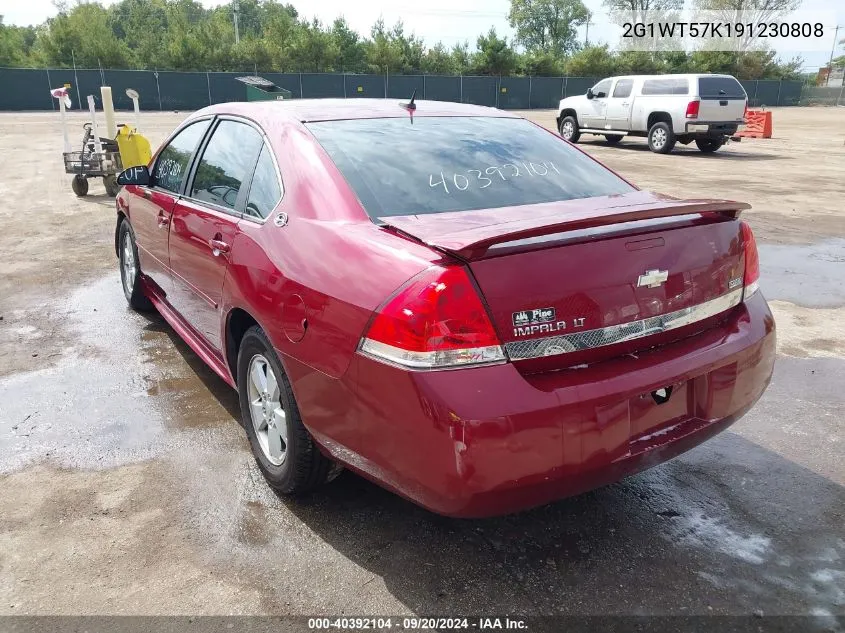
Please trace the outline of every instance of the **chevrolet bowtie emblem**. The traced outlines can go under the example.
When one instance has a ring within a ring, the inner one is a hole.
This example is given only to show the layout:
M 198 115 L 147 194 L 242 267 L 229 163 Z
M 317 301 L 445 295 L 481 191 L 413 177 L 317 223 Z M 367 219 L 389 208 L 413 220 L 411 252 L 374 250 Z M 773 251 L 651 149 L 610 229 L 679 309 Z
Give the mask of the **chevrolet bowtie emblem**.
M 637 287 L 646 287 L 653 288 L 658 287 L 667 281 L 668 277 L 668 271 L 664 270 L 648 270 L 642 275 L 638 276 Z

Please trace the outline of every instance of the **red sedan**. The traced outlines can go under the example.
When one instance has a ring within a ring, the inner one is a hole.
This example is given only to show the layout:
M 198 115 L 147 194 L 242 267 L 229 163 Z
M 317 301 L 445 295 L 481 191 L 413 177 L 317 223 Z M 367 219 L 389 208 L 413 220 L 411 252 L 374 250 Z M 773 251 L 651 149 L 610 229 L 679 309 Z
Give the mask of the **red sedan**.
M 271 486 L 283 493 L 303 493 L 329 480 L 344 466 L 437 513 L 467 517 L 508 513 L 585 491 L 665 461 L 729 427 L 755 403 L 770 381 L 775 355 L 775 323 L 758 286 L 758 256 L 752 232 L 738 216 L 749 205 L 721 200 L 680 200 L 641 191 L 560 137 L 511 113 L 463 104 L 382 100 L 302 101 L 215 105 L 192 114 L 161 147 L 148 166 L 124 171 L 117 203 L 116 245 L 125 295 L 133 309 L 157 309 L 194 351 L 239 393 L 244 422 L 256 460 Z

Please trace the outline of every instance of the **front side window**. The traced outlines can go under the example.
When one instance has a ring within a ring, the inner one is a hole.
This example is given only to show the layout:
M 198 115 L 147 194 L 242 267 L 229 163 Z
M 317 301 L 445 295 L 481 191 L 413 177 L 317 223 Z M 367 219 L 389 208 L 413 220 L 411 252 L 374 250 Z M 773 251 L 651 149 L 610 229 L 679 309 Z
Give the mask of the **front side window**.
M 507 207 L 625 193 L 635 190 L 628 183 L 557 136 L 523 119 L 484 117 L 403 117 L 393 118 L 346 120 L 307 123 L 307 127 L 327 152 L 372 218 Z
M 630 96 L 632 89 L 633 84 L 633 80 L 629 79 L 619 79 L 614 87 L 613 96 L 615 98 L 626 98 Z
M 598 97 L 599 93 L 603 93 L 604 98 L 608 95 L 610 89 L 611 83 L 611 79 L 607 79 L 602 81 L 595 85 L 592 89 L 593 94 Z
M 265 143 L 260 154 L 250 188 L 245 211 L 246 215 L 260 219 L 266 218 L 279 202 L 282 193 L 276 169 L 268 147 Z
M 261 135 L 252 127 L 243 123 L 224 119 L 215 129 L 203 153 L 190 188 L 190 197 L 205 202 L 229 209 L 235 208 L 242 183 L 249 174 L 262 141 Z
M 153 171 L 153 185 L 175 193 L 179 192 L 190 161 L 208 127 L 210 120 L 204 120 L 189 125 L 178 133 L 158 155 Z

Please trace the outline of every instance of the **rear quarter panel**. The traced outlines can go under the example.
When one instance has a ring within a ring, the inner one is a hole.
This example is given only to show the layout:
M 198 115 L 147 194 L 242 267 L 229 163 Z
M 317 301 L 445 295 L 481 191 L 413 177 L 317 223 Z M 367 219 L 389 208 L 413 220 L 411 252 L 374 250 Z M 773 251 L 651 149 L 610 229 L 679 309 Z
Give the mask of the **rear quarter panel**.
M 338 378 L 344 373 L 373 312 L 396 288 L 430 264 L 427 259 L 413 256 L 405 246 L 415 246 L 401 238 L 392 236 L 394 244 L 380 236 L 375 226 L 357 225 L 295 217 L 295 202 L 291 200 L 282 203 L 280 209 L 291 209 L 289 224 L 279 228 L 271 221 L 262 225 L 242 220 L 241 229 L 234 245 L 226 285 L 226 298 L 229 309 L 239 307 L 251 314 L 263 327 L 276 348 L 332 378 Z
M 673 129 L 676 134 L 685 133 L 685 116 L 687 103 L 693 98 L 689 95 L 644 95 L 638 94 L 635 98 L 632 107 L 632 131 L 648 132 L 648 117 L 655 112 L 666 112 L 672 117 Z M 640 85 L 636 90 L 642 90 Z

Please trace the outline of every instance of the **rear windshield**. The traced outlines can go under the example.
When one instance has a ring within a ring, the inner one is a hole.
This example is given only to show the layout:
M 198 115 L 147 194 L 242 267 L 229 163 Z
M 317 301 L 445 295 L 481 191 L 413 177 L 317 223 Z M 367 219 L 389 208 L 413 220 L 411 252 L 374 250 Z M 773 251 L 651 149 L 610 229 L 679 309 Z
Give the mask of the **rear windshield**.
M 701 99 L 746 99 L 746 94 L 740 83 L 734 77 L 701 77 L 699 80 L 699 94 Z
M 634 190 L 630 185 L 558 137 L 522 119 L 477 117 L 406 117 L 318 122 L 306 125 L 325 149 L 355 192 L 369 215 L 374 218 L 505 207 L 624 193 Z

